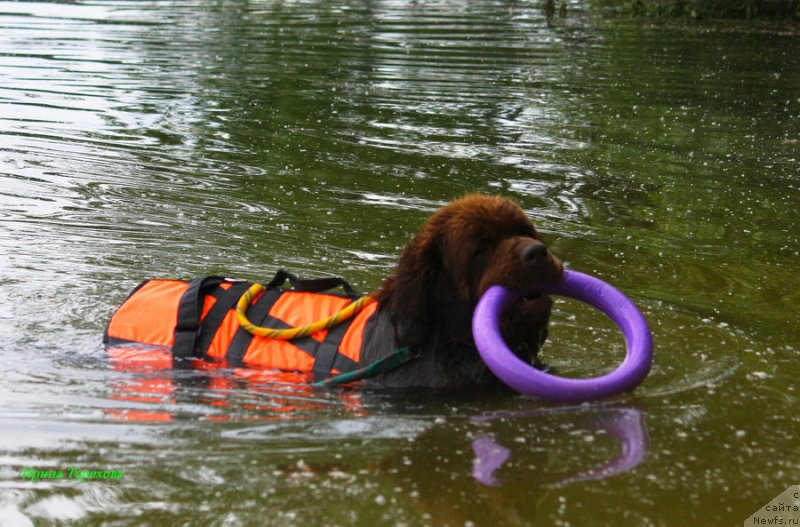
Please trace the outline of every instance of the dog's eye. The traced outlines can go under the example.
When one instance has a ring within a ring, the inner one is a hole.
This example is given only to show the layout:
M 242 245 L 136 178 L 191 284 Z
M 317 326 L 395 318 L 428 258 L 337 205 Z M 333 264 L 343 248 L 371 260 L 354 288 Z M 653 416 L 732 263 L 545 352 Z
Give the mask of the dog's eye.
M 479 280 L 488 265 L 492 255 L 493 244 L 486 242 L 477 245 L 474 249 L 470 265 L 471 271 L 475 280 Z
M 481 242 L 476 245 L 472 255 L 474 259 L 479 259 L 485 257 L 489 253 L 491 249 L 491 245 L 487 242 Z

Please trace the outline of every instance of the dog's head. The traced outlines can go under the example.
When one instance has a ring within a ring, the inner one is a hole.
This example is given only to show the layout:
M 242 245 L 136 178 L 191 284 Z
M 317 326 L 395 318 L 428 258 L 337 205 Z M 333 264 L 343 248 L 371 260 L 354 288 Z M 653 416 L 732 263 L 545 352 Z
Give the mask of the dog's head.
M 508 199 L 493 196 L 471 195 L 448 204 L 434 213 L 408 245 L 401 256 L 394 276 L 387 281 L 379 295 L 379 301 L 387 301 L 402 344 L 411 345 L 428 337 L 436 328 L 454 333 L 453 338 L 472 344 L 471 319 L 475 306 L 483 293 L 492 285 L 502 285 L 516 290 L 531 291 L 539 284 L 557 282 L 562 274 L 562 264 L 545 246 L 531 221 L 519 207 Z M 549 318 L 551 302 L 548 297 L 542 295 L 519 302 L 507 312 L 503 320 L 504 335 L 510 346 L 526 359 L 532 358 L 544 338 L 542 331 Z

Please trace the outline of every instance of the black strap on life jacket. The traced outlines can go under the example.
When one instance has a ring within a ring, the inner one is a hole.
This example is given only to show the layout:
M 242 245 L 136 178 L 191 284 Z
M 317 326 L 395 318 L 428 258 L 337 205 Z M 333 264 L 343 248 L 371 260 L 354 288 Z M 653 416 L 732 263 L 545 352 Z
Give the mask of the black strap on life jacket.
M 200 329 L 200 334 L 196 346 L 195 352 L 196 356 L 211 360 L 207 353 L 214 338 L 223 321 L 231 309 L 234 309 L 240 298 L 252 284 L 245 281 L 239 281 L 233 283 L 227 290 L 219 286 L 210 293 L 217 299 L 203 320 Z
M 359 364 L 346 356 L 338 353 L 338 346 L 354 319 L 355 318 L 351 318 L 346 321 L 330 329 L 322 342 L 318 344 L 314 353 L 315 360 L 312 368 L 314 381 L 318 381 L 329 377 L 332 371 L 349 372 L 359 368 Z M 313 340 L 309 337 L 305 338 Z
M 277 319 L 268 316 L 269 311 L 278 299 L 282 293 L 282 289 L 276 289 L 268 288 L 257 301 L 251 304 L 246 313 L 249 320 L 254 324 L 258 326 L 280 329 L 284 329 L 290 326 Z M 229 363 L 236 364 L 242 364 L 248 347 L 253 337 L 253 335 L 240 327 L 234 335 L 226 354 L 226 359 Z
M 288 278 L 294 290 L 300 292 L 304 292 L 317 293 L 331 290 L 337 287 L 341 286 L 349 297 L 355 298 L 360 296 L 347 281 L 340 277 L 330 277 L 314 279 L 300 279 L 294 274 L 281 268 L 267 285 L 268 288 L 276 288 L 282 286 Z
M 226 280 L 223 276 L 210 276 L 191 280 L 188 288 L 179 301 L 177 321 L 174 333 L 173 356 L 179 358 L 186 358 L 196 356 L 195 353 L 201 329 L 200 322 L 205 295 L 212 289 Z
M 219 276 L 210 276 L 189 281 L 189 286 L 179 302 L 177 323 L 174 334 L 173 356 L 177 358 L 208 358 L 207 353 L 216 333 L 229 310 L 234 309 L 240 297 L 253 283 L 242 281 L 231 281 Z M 280 270 L 269 284 L 264 294 L 248 308 L 247 316 L 255 325 L 280 329 L 289 328 L 288 324 L 267 314 L 285 289 L 278 288 L 288 278 L 297 291 L 318 293 L 334 287 L 343 286 L 348 296 L 359 296 L 345 280 L 336 277 L 310 280 L 302 280 L 284 270 Z M 331 371 L 348 372 L 359 368 L 359 364 L 348 357 L 338 353 L 338 346 L 353 320 L 349 319 L 328 331 L 324 340 L 320 342 L 310 336 L 293 340 L 290 344 L 315 357 L 313 368 L 315 380 L 328 377 Z M 226 360 L 232 364 L 240 364 L 254 336 L 240 327 L 232 339 L 226 354 Z M 216 297 L 215 303 L 201 322 L 204 300 L 208 293 Z M 227 280 L 234 283 L 227 290 L 218 286 Z

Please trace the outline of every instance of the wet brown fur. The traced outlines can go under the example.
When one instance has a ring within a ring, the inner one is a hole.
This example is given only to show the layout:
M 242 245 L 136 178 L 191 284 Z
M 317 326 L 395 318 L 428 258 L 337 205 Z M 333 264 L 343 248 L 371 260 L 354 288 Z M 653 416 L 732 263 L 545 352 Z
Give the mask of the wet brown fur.
M 482 294 L 492 285 L 499 284 L 516 290 L 531 291 L 537 284 L 556 282 L 562 274 L 562 264 L 544 245 L 532 222 L 522 210 L 510 200 L 495 196 L 469 195 L 443 207 L 433 214 L 402 252 L 395 271 L 376 294 L 379 304 L 378 318 L 386 324 L 384 338 L 391 331 L 397 346 L 409 346 L 420 354 L 419 358 L 408 365 L 377 379 L 381 384 L 399 386 L 452 387 L 498 383 L 497 379 L 483 365 L 473 343 L 471 328 L 472 313 Z M 502 321 L 504 338 L 511 348 L 526 361 L 533 360 L 546 336 L 552 302 L 546 295 L 515 303 L 505 315 Z

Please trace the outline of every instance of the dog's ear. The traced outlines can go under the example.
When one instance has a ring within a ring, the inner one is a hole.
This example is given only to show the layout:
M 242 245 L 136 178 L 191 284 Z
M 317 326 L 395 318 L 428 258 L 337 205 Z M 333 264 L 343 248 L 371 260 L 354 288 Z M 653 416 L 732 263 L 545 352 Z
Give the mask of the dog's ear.
M 440 278 L 442 267 L 442 260 L 439 235 L 436 228 L 428 222 L 416 237 L 409 242 L 400 257 L 394 276 L 388 279 L 377 296 L 382 309 L 390 315 L 399 343 L 404 346 L 415 346 L 430 338 L 435 324 L 435 303 L 437 299 L 438 282 Z

